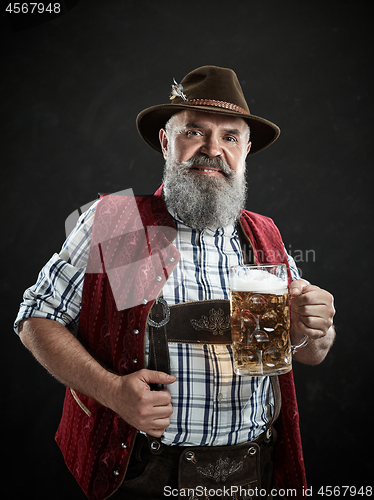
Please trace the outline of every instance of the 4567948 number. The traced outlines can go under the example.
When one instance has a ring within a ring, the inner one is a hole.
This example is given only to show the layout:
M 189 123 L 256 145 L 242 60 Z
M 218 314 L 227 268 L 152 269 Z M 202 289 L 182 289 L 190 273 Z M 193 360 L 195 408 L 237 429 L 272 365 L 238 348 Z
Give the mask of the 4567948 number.
M 61 5 L 59 2 L 53 3 L 29 2 L 15 2 L 13 3 L 9 3 L 5 9 L 5 11 L 11 14 L 28 14 L 28 13 L 32 14 L 55 13 L 57 14 L 61 12 Z
M 317 492 L 317 494 L 321 496 L 332 497 L 354 497 L 358 496 L 365 497 L 372 497 L 372 486 L 363 486 L 359 487 L 351 486 L 321 486 Z

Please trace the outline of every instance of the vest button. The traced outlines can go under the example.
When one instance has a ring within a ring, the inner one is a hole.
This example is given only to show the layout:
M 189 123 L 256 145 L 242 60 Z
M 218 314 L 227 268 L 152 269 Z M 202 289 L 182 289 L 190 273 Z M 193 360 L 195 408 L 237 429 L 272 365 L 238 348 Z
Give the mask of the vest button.
M 127 449 L 127 445 L 125 443 L 121 443 L 121 447 L 124 449 Z
M 140 333 L 138 329 L 134 329 L 133 333 L 136 335 L 138 335 Z
M 118 470 L 114 470 L 113 473 L 115 476 L 119 476 L 120 472 Z
M 133 359 L 133 363 L 136 364 L 138 363 L 138 361 L 135 357 L 135 359 Z

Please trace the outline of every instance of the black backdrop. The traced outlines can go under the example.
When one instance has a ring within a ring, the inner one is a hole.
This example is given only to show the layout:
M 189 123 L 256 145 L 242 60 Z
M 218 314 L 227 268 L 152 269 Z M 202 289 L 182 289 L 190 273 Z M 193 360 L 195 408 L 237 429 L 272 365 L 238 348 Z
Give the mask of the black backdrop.
M 316 499 L 318 486 L 369 485 L 372 477 L 372 454 L 364 445 L 372 443 L 369 407 L 372 395 L 368 382 L 372 374 L 371 276 L 372 254 L 372 49 L 371 2 L 363 0 L 318 1 L 264 0 L 198 2 L 139 0 L 80 0 L 76 6 L 48 22 L 20 30 L 16 20 L 2 17 L 1 138 L 1 208 L 3 267 L 1 283 L 2 335 L 2 446 L 5 498 L 85 499 L 66 467 L 53 438 L 61 412 L 64 388 L 44 371 L 22 346 L 11 328 L 24 289 L 35 282 L 39 269 L 64 241 L 64 221 L 71 212 L 95 198 L 97 193 L 132 188 L 136 194 L 152 193 L 159 185 L 163 166 L 162 157 L 145 145 L 137 134 L 134 123 L 137 112 L 148 106 L 167 101 L 173 77 L 179 80 L 193 68 L 207 64 L 231 67 L 237 72 L 252 112 L 276 122 L 282 130 L 280 138 L 271 148 L 249 159 L 249 192 L 247 208 L 272 217 L 281 230 L 287 248 L 296 259 L 304 277 L 335 294 L 337 340 L 326 361 L 318 367 L 294 366 L 308 479 Z

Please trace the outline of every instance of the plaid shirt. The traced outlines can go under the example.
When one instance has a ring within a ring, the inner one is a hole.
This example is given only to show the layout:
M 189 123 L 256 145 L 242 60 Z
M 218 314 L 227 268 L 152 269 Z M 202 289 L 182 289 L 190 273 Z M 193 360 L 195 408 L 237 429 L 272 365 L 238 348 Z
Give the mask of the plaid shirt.
M 171 373 L 177 375 L 177 381 L 167 387 L 172 397 L 173 412 L 170 425 L 165 431 L 163 441 L 167 444 L 192 445 L 221 445 L 242 443 L 256 438 L 265 428 L 273 413 L 274 402 L 269 377 L 251 377 L 235 375 L 233 369 L 232 346 L 219 345 L 176 344 L 169 343 Z M 190 228 L 174 217 L 177 233 L 174 243 L 181 255 L 180 260 L 163 289 L 163 295 L 169 304 L 200 300 L 228 298 L 228 274 L 230 265 L 244 264 L 236 227 L 230 226 L 213 231 L 208 229 L 200 232 Z M 29 317 L 39 317 L 57 320 L 76 333 L 79 319 L 85 271 L 89 253 L 96 202 L 80 218 L 75 228 L 65 242 L 59 254 L 54 254 L 41 271 L 35 285 L 26 290 L 15 324 L 15 331 L 22 319 Z M 298 279 L 299 275 L 293 259 L 288 255 L 293 279 Z

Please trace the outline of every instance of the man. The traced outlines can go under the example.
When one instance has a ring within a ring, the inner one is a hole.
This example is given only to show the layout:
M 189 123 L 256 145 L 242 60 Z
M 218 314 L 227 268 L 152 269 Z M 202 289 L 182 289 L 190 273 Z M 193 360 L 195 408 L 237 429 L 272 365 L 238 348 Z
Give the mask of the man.
M 249 377 L 234 375 L 231 345 L 208 332 L 192 331 L 193 321 L 228 306 L 228 267 L 246 262 L 265 263 L 275 256 L 287 266 L 292 300 L 291 341 L 296 345 L 307 335 L 309 343 L 293 355 L 295 360 L 312 365 L 322 362 L 333 342 L 333 297 L 327 292 L 300 279 L 292 259 L 286 253 L 278 231 L 271 219 L 243 210 L 246 194 L 245 157 L 266 148 L 279 137 L 279 127 L 264 119 L 251 115 L 234 71 L 207 65 L 193 71 L 172 88 L 171 103 L 148 108 L 138 115 L 137 125 L 142 138 L 165 157 L 164 185 L 152 196 L 132 200 L 125 196 L 106 196 L 83 215 L 59 255 L 55 254 L 43 269 L 35 286 L 26 291 L 16 323 L 22 342 L 55 377 L 67 386 L 63 415 L 56 438 L 70 469 L 89 499 L 132 499 L 177 497 L 210 498 L 229 495 L 233 498 L 265 497 L 280 494 L 305 497 L 305 479 L 292 372 L 276 377 Z M 78 338 L 71 333 L 79 321 Z

